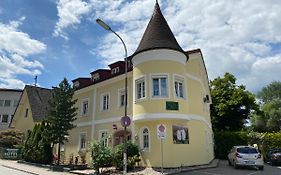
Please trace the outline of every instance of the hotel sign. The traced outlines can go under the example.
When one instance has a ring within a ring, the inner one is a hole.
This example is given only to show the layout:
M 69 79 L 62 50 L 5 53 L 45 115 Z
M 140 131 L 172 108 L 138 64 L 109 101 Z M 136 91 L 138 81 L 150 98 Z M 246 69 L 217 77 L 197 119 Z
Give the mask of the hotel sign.
M 166 110 L 177 110 L 178 111 L 179 110 L 179 106 L 178 102 L 168 101 L 166 101 Z

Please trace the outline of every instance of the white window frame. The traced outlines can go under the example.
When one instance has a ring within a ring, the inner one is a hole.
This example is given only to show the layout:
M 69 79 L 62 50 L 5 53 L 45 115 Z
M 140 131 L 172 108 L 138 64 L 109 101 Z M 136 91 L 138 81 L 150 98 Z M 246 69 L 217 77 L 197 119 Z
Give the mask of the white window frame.
M 141 145 L 140 143 L 142 150 L 142 151 L 149 152 L 150 152 L 151 144 L 151 139 L 150 132 L 149 128 L 145 126 L 146 127 L 142 127 L 140 131 L 141 138 L 140 139 Z M 148 131 L 148 146 L 146 149 L 144 146 L 144 136 L 143 132 L 146 128 Z
M 80 113 L 81 111 L 81 116 L 85 116 L 89 114 L 89 98 L 85 98 L 87 99 L 82 99 L 81 102 L 81 110 Z M 84 104 L 87 103 L 87 110 L 85 114 L 84 112 Z
M 178 75 L 179 74 L 174 74 L 173 84 L 174 98 L 177 99 L 186 99 L 186 89 L 185 80 L 184 76 Z M 175 86 L 176 81 L 177 82 L 182 83 L 182 88 L 183 90 L 182 94 L 183 92 L 183 97 L 177 96 Z
M 147 95 L 147 90 L 146 79 L 143 75 L 142 77 L 135 79 L 135 94 L 134 92 L 135 96 L 135 101 L 137 101 L 141 100 L 146 99 Z M 140 83 L 144 83 L 144 91 L 142 87 L 141 89 L 141 98 L 138 98 L 138 89 L 137 85 Z M 144 97 L 143 95 L 144 93 Z
M 94 81 L 94 82 L 99 80 L 100 78 L 100 77 L 99 73 L 96 73 L 92 75 L 92 81 Z
M 85 132 L 80 132 L 79 135 L 78 148 L 78 150 L 86 150 L 87 144 L 87 133 Z M 82 142 L 81 144 L 82 135 L 85 135 L 85 141 L 84 148 L 81 147 Z
M 111 74 L 114 74 L 119 73 L 119 67 L 116 67 L 111 70 Z
M 104 93 L 103 92 L 100 96 L 100 109 L 101 113 L 103 111 L 109 111 L 110 107 L 110 93 L 108 92 Z M 104 102 L 103 104 L 104 100 L 104 96 L 108 96 L 107 103 L 107 109 L 104 109 L 104 104 L 103 106 Z
M 104 130 L 99 130 L 99 141 L 102 141 L 104 146 L 109 146 L 109 130 L 107 129 L 102 129 Z M 106 136 L 104 140 L 103 139 L 102 135 L 103 137 L 103 133 L 105 133 Z
M 169 74 L 165 73 L 160 73 L 156 74 L 151 74 L 150 77 L 150 95 L 152 99 L 166 99 L 170 97 L 169 82 Z M 154 96 L 153 81 L 154 78 L 158 78 L 160 81 L 160 78 L 166 78 L 166 83 L 167 87 L 166 88 L 166 92 L 167 96 L 162 96 L 161 93 L 161 84 L 159 84 L 159 96 Z
M 122 89 L 118 89 L 118 100 L 117 104 L 118 106 L 116 107 L 121 108 L 123 108 L 125 106 L 125 102 L 123 106 L 121 104 L 121 96 L 124 95 L 124 103 L 125 101 L 125 88 L 120 88 Z M 127 106 L 129 106 L 129 102 L 128 104 L 129 100 L 129 88 L 127 88 Z

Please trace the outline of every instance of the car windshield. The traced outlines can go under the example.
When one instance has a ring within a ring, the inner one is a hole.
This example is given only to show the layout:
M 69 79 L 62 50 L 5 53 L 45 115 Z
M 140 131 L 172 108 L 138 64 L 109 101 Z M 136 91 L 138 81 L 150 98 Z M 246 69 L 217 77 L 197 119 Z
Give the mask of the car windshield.
M 245 154 L 258 153 L 258 151 L 254 148 L 237 148 L 237 152 Z

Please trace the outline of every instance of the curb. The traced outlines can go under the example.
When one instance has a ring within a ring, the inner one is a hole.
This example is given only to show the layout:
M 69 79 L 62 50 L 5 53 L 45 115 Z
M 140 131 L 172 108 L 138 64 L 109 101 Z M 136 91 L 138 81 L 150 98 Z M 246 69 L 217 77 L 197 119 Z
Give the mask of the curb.
M 41 168 L 47 168 L 51 170 L 52 170 L 53 166 L 54 165 L 48 165 L 35 163 L 23 161 L 24 160 L 20 160 L 16 162 L 18 163 L 28 165 L 29 165 Z M 71 170 L 69 168 L 63 167 L 63 172 L 68 172 Z M 59 172 L 57 171 L 52 171 L 55 172 Z
M 35 175 L 40 175 L 40 174 L 29 171 L 17 168 L 5 165 L 0 165 L 7 168 L 12 169 L 23 172 Z

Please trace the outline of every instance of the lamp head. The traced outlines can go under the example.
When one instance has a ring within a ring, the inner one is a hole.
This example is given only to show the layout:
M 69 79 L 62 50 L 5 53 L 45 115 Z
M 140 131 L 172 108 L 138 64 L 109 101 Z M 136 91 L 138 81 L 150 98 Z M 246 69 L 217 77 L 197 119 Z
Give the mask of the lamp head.
M 100 19 L 96 19 L 96 22 L 102 27 L 106 30 L 110 31 L 111 29 L 109 25 L 108 25 Z

